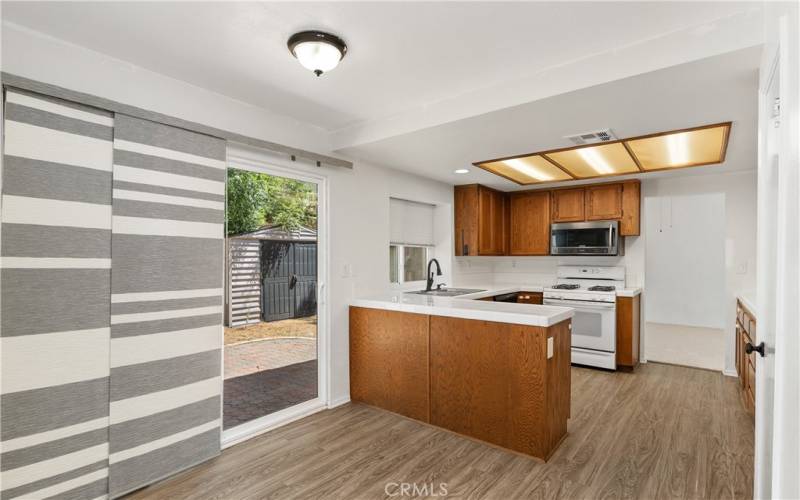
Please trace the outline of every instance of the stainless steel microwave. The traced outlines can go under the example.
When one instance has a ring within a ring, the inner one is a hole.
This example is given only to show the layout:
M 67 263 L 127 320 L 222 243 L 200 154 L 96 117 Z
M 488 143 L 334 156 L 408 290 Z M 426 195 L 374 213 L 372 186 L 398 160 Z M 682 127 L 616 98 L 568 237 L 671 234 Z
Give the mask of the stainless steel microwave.
M 589 222 L 561 223 L 551 223 L 551 255 L 584 255 L 615 256 L 624 254 L 623 238 L 619 237 L 619 221 L 591 221 Z

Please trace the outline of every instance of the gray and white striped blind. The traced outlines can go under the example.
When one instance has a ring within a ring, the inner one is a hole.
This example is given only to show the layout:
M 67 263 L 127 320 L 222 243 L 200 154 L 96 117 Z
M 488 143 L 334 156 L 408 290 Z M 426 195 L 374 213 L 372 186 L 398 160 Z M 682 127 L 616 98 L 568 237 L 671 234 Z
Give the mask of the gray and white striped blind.
M 225 141 L 212 137 L 25 92 L 6 91 L 2 215 L 2 314 L 0 382 L 0 499 L 52 497 L 82 499 L 116 497 L 219 454 L 220 440 L 224 189 L 225 183 Z
M 109 368 L 112 146 L 113 118 L 110 113 L 50 98 L 9 90 L 6 96 L 2 216 L 2 295 L 0 399 L 0 498 L 96 498 L 106 496 L 108 482 Z
M 139 119 L 117 115 L 115 124 L 114 157 L 111 323 L 111 467 L 110 490 L 113 497 L 137 488 L 220 453 L 222 297 L 224 247 L 225 141 Z

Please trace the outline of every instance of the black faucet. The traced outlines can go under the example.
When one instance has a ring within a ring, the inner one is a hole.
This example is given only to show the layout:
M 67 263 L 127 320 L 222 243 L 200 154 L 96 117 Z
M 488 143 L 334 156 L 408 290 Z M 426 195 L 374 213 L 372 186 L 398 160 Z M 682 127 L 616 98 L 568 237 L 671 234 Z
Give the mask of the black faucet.
M 434 280 L 434 274 L 431 270 L 431 266 L 434 262 L 436 265 L 436 275 L 441 277 L 442 273 L 439 262 L 436 258 L 432 258 L 428 263 L 427 270 L 427 277 L 426 292 L 431 291 L 433 286 Z

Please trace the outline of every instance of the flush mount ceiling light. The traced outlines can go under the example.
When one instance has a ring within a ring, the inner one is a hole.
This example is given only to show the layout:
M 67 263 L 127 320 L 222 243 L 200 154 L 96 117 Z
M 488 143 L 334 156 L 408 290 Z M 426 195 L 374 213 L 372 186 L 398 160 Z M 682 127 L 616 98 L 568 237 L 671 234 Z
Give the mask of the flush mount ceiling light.
M 469 173 L 469 170 L 467 169 L 458 169 L 454 170 L 454 173 L 459 174 L 465 174 Z
M 555 182 L 630 174 L 714 164 L 724 162 L 732 122 L 726 122 L 685 129 L 676 130 L 567 148 L 556 149 L 474 163 L 478 167 L 523 185 L 547 182 Z
M 289 50 L 302 66 L 312 71 L 318 76 L 335 68 L 347 52 L 347 47 L 343 40 L 334 35 L 319 31 L 305 31 L 294 34 L 290 37 L 287 44 Z

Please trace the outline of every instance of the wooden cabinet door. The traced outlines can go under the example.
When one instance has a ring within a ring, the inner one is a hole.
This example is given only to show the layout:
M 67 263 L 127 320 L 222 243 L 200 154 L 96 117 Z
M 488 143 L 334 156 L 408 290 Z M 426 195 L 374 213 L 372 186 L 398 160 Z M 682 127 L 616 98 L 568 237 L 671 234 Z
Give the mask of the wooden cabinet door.
M 517 303 L 532 304 L 537 304 L 541 305 L 543 302 L 543 292 L 530 292 L 522 291 L 517 294 Z
M 601 185 L 591 186 L 586 188 L 586 216 L 587 220 L 598 220 L 621 219 L 623 215 L 622 202 L 622 184 L 605 184 Z
M 632 297 L 617 297 L 616 302 L 616 360 L 618 367 L 623 368 L 634 369 L 639 363 L 640 337 L 640 295 Z
M 478 251 L 478 221 L 479 217 L 478 210 L 479 188 L 477 184 L 454 186 L 454 229 L 455 255 L 460 256 L 477 255 Z
M 506 194 L 479 185 L 478 195 L 478 255 L 505 255 L 506 220 Z
M 550 225 L 550 193 L 546 191 L 533 191 L 517 194 L 511 194 L 510 199 L 510 222 L 509 255 L 549 255 Z
M 349 346 L 350 392 L 352 400 L 382 408 L 427 423 L 430 409 L 429 388 L 429 316 L 388 310 L 350 307 L 349 312 Z
M 552 191 L 552 222 L 579 222 L 585 220 L 585 188 L 574 188 L 572 189 L 560 189 Z
M 640 234 L 640 213 L 641 209 L 640 184 L 640 180 L 625 182 L 622 185 L 622 218 L 620 222 L 619 230 L 621 236 L 635 236 Z

